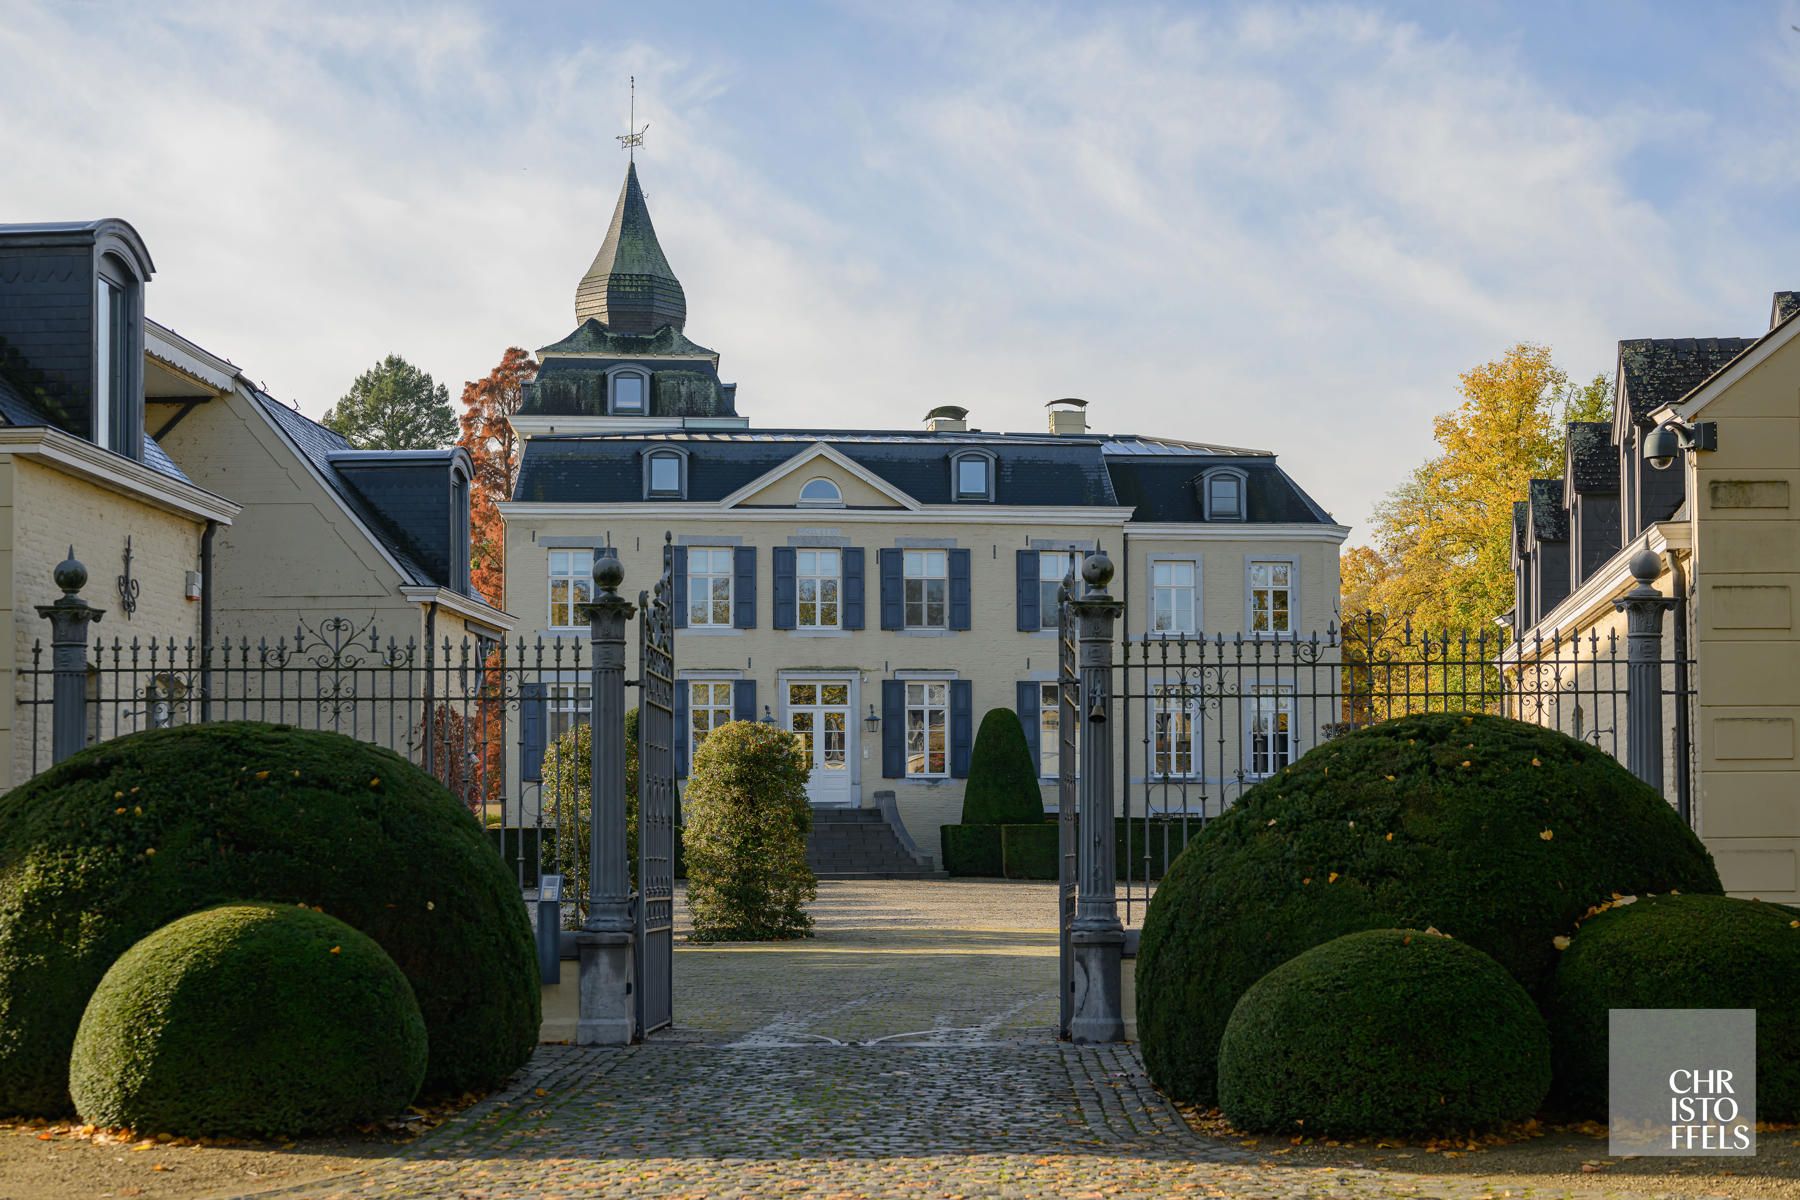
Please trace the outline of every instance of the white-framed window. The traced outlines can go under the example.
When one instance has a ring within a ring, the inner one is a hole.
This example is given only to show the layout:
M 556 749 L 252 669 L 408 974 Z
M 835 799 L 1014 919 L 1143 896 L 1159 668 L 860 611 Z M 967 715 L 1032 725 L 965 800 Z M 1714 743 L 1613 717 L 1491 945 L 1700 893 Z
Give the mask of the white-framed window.
M 688 595 L 688 627 L 713 627 L 728 628 L 732 626 L 733 549 L 728 548 L 689 547 L 687 551 Z
M 989 496 L 991 488 L 991 462 L 983 455 L 966 455 L 956 460 L 956 491 L 959 499 L 984 499 Z
M 1050 779 L 1058 778 L 1060 773 L 1060 685 L 1055 682 L 1044 682 L 1039 685 L 1039 774 L 1041 778 Z
M 648 457 L 646 489 L 650 496 L 679 496 L 683 493 L 682 479 L 683 465 L 681 456 L 673 452 L 655 452 Z
M 609 412 L 615 414 L 644 414 L 647 410 L 649 383 L 647 375 L 639 370 L 614 371 L 609 377 Z
M 1212 521 L 1244 521 L 1246 516 L 1245 493 L 1245 476 L 1234 470 L 1217 470 L 1207 474 L 1203 481 L 1206 519 Z
M 117 449 L 113 431 L 121 379 L 125 371 L 125 364 L 116 344 L 120 339 L 123 324 L 124 292 L 114 281 L 103 276 L 98 280 L 96 350 L 96 372 L 93 389 L 94 403 L 92 438 L 95 444 L 108 449 Z
M 689 680 L 686 684 L 689 690 L 689 746 L 690 764 L 710 732 L 733 720 L 733 682 L 729 680 Z
M 1153 559 L 1151 563 L 1151 589 L 1150 632 L 1155 634 L 1178 635 L 1195 633 L 1198 628 L 1198 564 L 1192 559 Z
M 795 551 L 796 581 L 796 626 L 801 629 L 837 629 L 841 623 L 841 555 L 837 549 L 801 549 Z
M 562 736 L 578 725 L 588 723 L 591 711 L 590 686 L 588 682 L 550 682 L 545 684 L 547 746 L 553 744 Z
M 949 683 L 946 679 L 906 682 L 906 775 L 910 778 L 941 778 L 948 776 L 948 749 Z
M 574 550 L 550 550 L 548 558 L 549 600 L 548 624 L 551 628 L 562 629 L 579 627 L 583 624 L 577 606 L 591 601 L 594 551 L 590 549 Z
M 1059 601 L 1061 585 L 1072 569 L 1079 569 L 1080 557 L 1079 551 L 1041 551 L 1039 555 L 1039 597 L 1040 627 L 1047 629 L 1057 628 L 1059 621 Z
M 1152 703 L 1152 752 L 1151 773 L 1155 776 L 1173 778 L 1188 778 L 1197 775 L 1196 732 L 1196 701 L 1185 688 L 1178 686 L 1157 686 Z
M 908 550 L 903 551 L 903 581 L 904 627 L 910 629 L 937 629 L 948 628 L 948 552 L 944 550 Z
M 1250 698 L 1250 724 L 1249 771 L 1251 775 L 1266 776 L 1287 766 L 1293 758 L 1293 689 L 1286 685 L 1264 684 L 1255 687 Z
M 1252 560 L 1248 566 L 1249 580 L 1250 624 L 1252 633 L 1287 633 L 1292 631 L 1293 563 L 1286 560 Z
M 844 503 L 841 488 L 832 480 L 821 477 L 808 480 L 799 491 L 798 504 L 805 506 L 840 507 Z

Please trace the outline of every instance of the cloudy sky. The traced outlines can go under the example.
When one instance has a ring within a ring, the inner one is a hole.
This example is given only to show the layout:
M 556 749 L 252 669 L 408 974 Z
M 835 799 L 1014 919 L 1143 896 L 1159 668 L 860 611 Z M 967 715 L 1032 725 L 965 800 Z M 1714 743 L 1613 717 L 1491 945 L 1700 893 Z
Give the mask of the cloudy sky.
M 1771 290 L 1800 287 L 1800 6 L 1793 3 L 1138 4 L 764 3 L 374 4 L 0 0 L 0 221 L 123 216 L 140 228 L 157 260 L 150 312 L 316 416 L 381 355 L 399 352 L 457 390 L 516 343 L 534 349 L 569 332 L 574 286 L 599 244 L 622 177 L 627 75 L 650 129 L 638 163 L 661 239 L 688 295 L 689 335 L 720 351 L 743 413 L 760 425 L 912 425 L 934 404 L 961 403 L 984 429 L 1041 429 L 1046 399 L 1085 396 L 1098 426 L 1270 448 L 1324 505 L 1352 525 L 1429 449 L 1429 416 L 1454 404 L 1456 373 L 1520 340 L 1547 342 L 1575 375 L 1610 369 L 1619 337 L 1752 334 L 1764 327 Z

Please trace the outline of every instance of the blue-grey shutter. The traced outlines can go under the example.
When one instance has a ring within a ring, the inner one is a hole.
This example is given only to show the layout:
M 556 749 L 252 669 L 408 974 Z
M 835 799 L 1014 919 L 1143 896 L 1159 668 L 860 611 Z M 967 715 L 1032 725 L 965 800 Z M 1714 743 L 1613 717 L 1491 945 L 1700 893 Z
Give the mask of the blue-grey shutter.
M 520 684 L 520 734 L 521 754 L 520 777 L 523 782 L 541 782 L 543 759 L 546 751 L 547 713 L 546 686 L 540 682 L 528 682 Z
M 904 616 L 902 574 L 902 552 L 897 549 L 881 549 L 878 555 L 880 582 L 881 628 L 885 630 L 896 630 L 904 627 Z
M 672 548 L 671 569 L 673 592 L 672 602 L 674 623 L 675 628 L 687 628 L 689 587 L 687 547 L 677 546 Z
M 905 686 L 902 680 L 884 680 L 881 684 L 882 710 L 882 773 L 884 778 L 903 778 L 906 773 L 905 750 Z
M 969 772 L 973 733 L 972 710 L 972 684 L 970 680 L 957 679 L 950 681 L 950 775 L 955 778 L 966 778 Z
M 752 679 L 738 679 L 733 682 L 733 720 L 752 721 L 757 720 L 756 703 L 756 681 Z
M 949 628 L 953 630 L 970 630 L 972 626 L 972 600 L 971 557 L 969 549 L 950 549 L 948 553 Z
M 1034 768 L 1041 773 L 1041 684 L 1036 681 L 1019 681 L 1016 686 L 1016 709 L 1024 731 Z
M 686 778 L 688 774 L 689 746 L 691 722 L 689 714 L 689 684 L 684 680 L 677 680 L 674 690 L 674 714 L 673 721 L 675 729 L 674 750 L 676 778 Z
M 792 630 L 797 626 L 796 550 L 791 547 L 775 547 L 772 551 L 773 585 L 773 628 L 780 630 Z
M 1017 555 L 1016 606 L 1017 612 L 1017 629 L 1021 631 L 1038 631 L 1041 627 L 1040 591 L 1039 586 L 1040 554 L 1035 550 L 1018 550 Z
M 847 548 L 842 552 L 843 572 L 843 628 L 847 630 L 861 630 L 865 628 L 865 586 L 864 577 L 865 557 L 863 548 Z
M 733 593 L 733 627 L 739 629 L 754 629 L 756 625 L 756 547 L 736 547 L 733 553 L 734 584 Z

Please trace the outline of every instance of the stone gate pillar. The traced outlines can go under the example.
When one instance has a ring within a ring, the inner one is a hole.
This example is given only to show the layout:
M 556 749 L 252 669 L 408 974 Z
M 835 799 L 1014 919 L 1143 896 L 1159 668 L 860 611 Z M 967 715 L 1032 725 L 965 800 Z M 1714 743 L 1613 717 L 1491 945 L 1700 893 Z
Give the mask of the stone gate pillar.
M 39 616 L 52 622 L 52 763 L 59 763 L 83 749 L 87 742 L 87 655 L 90 625 L 100 620 L 104 611 L 88 604 L 77 595 L 89 579 L 85 566 L 76 559 L 71 545 L 67 558 L 53 570 L 53 579 L 64 595 L 51 604 L 35 606 Z
M 1633 556 L 1628 566 L 1638 585 L 1614 602 L 1616 609 L 1627 613 L 1627 765 L 1631 772 L 1661 793 L 1664 785 L 1664 758 L 1662 698 L 1662 634 L 1664 613 L 1678 602 L 1661 594 L 1654 585 L 1661 572 L 1661 557 L 1648 549 Z
M 636 1039 L 636 1001 L 633 995 L 635 916 L 627 851 L 625 742 L 625 630 L 636 609 L 617 592 L 625 576 L 615 553 L 610 550 L 593 563 L 594 600 L 580 608 L 590 624 L 592 651 L 591 706 L 591 773 L 588 917 L 576 936 L 579 958 L 578 1045 L 628 1045 Z
M 1071 933 L 1074 967 L 1074 998 L 1069 1033 L 1075 1043 L 1109 1043 L 1125 1041 L 1122 999 L 1122 965 L 1125 936 L 1117 911 L 1115 845 L 1116 836 L 1113 737 L 1113 632 L 1123 606 L 1106 591 L 1115 569 L 1103 551 L 1097 551 L 1082 562 L 1083 593 L 1070 601 L 1077 623 L 1081 705 L 1079 787 L 1078 898 Z

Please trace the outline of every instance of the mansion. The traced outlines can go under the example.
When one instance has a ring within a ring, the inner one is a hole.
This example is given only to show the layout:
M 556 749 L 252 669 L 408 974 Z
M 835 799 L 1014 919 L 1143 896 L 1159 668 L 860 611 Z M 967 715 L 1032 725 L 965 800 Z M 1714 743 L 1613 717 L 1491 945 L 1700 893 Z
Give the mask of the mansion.
M 736 385 L 721 380 L 718 354 L 687 337 L 685 295 L 658 242 L 634 166 L 629 169 L 601 249 L 575 291 L 575 331 L 540 350 L 541 370 L 512 424 L 526 441 L 515 494 L 505 505 L 507 606 L 528 636 L 579 638 L 594 556 L 609 545 L 623 563 L 627 596 L 653 586 L 672 538 L 680 773 L 710 729 L 733 719 L 769 720 L 797 733 L 811 761 L 810 799 L 818 806 L 876 807 L 876 796 L 892 792 L 899 819 L 921 847 L 936 848 L 942 824 L 958 822 L 974 731 L 989 709 L 1016 709 L 1039 762 L 1047 805 L 1055 806 L 1058 587 L 1080 555 L 1103 547 L 1118 567 L 1111 593 L 1125 602 L 1124 632 L 1134 639 L 1190 635 L 1280 639 L 1326 631 L 1337 613 L 1339 549 L 1348 532 L 1280 468 L 1272 452 L 1091 428 L 1094 411 L 1080 399 L 1051 400 L 1044 432 L 985 432 L 958 405 L 933 408 L 914 428 L 760 428 L 741 412 Z M 1319 721 L 1296 713 L 1292 684 L 1270 680 L 1233 717 L 1253 775 L 1274 770 L 1320 738 Z M 1154 775 L 1208 783 L 1228 800 L 1245 781 L 1203 746 L 1186 712 L 1155 716 Z M 542 727 L 551 738 L 587 711 L 585 680 L 548 683 Z M 526 746 L 527 779 L 542 748 Z

